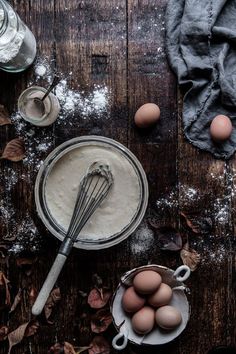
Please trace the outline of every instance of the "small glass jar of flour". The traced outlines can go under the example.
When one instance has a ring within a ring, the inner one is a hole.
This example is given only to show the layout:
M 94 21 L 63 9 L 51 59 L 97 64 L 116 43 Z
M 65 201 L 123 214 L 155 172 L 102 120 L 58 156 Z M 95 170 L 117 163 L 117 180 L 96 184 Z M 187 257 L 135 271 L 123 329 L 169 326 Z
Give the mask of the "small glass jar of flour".
M 0 0 L 0 69 L 10 72 L 20 72 L 24 70 L 32 64 L 35 58 L 36 54 L 36 41 L 34 36 L 27 26 L 23 23 L 19 17 L 6 0 Z
M 18 108 L 19 112 L 23 119 L 32 124 L 38 126 L 44 127 L 52 124 L 57 118 L 59 114 L 60 110 L 60 106 L 59 102 L 57 98 L 54 94 L 50 92 L 47 97 L 43 101 L 43 106 L 44 104 L 43 110 L 35 103 L 35 99 L 42 99 L 44 95 L 47 91 L 45 88 L 37 86 L 32 86 L 23 91 L 18 100 Z

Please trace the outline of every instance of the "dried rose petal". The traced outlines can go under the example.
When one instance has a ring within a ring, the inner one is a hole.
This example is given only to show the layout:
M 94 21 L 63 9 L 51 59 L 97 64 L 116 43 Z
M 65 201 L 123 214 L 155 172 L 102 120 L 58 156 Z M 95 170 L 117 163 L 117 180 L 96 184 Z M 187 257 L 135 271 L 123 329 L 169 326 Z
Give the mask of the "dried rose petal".
M 110 354 L 111 351 L 110 346 L 106 339 L 104 337 L 100 336 L 95 336 L 89 346 L 90 348 L 88 351 L 89 354 Z
M 52 313 L 52 311 L 57 302 L 60 301 L 61 297 L 60 290 L 58 286 L 57 288 L 53 289 L 50 294 L 44 307 L 45 318 L 46 318 L 48 323 L 52 324 L 53 322 L 49 320 L 50 317 Z
M 15 162 L 21 161 L 25 156 L 25 147 L 23 139 L 19 138 L 16 138 L 12 140 L 6 145 L 1 157 L 1 159 L 6 159 Z
M 28 337 L 34 335 L 37 331 L 39 327 L 39 326 L 38 322 L 32 321 L 25 323 L 20 326 L 15 330 L 8 334 L 9 347 L 8 354 L 10 354 L 13 347 L 14 346 L 21 342 L 24 337 Z
M 88 304 L 89 304 L 91 308 L 98 309 L 99 309 L 105 306 L 108 302 L 111 296 L 111 292 L 107 290 L 102 291 L 95 288 L 91 290 L 88 296 Z
M 93 283 L 96 288 L 98 288 L 98 289 L 103 287 L 103 281 L 101 277 L 97 274 L 93 274 L 92 279 Z
M 195 214 L 191 214 L 182 212 L 180 214 L 184 217 L 189 228 L 191 228 L 194 233 L 198 234 L 202 233 L 203 234 L 208 234 L 212 229 L 213 224 L 211 218 L 207 217 L 200 216 Z
M 22 290 L 20 287 L 15 297 L 12 305 L 10 311 L 10 313 L 13 312 L 21 301 L 22 299 Z
M 33 305 L 36 299 L 37 295 L 37 291 L 35 287 L 31 287 L 30 291 L 29 289 L 29 294 L 28 292 L 30 306 L 34 306 Z
M 112 322 L 112 316 L 109 310 L 110 309 L 102 309 L 98 311 L 97 312 L 92 318 L 91 321 L 91 328 L 92 332 L 97 333 L 101 333 L 107 330 L 107 329 Z
M 4 297 L 1 296 L 0 307 L 9 307 L 11 304 L 11 298 L 9 288 L 9 280 L 7 279 L 2 271 L 0 271 L 0 289 L 2 289 L 4 293 Z M 2 291 L 1 292 L 2 294 Z
M 194 250 L 190 248 L 189 247 L 189 243 L 187 242 L 183 247 L 183 248 L 180 253 L 181 258 L 183 262 L 183 264 L 187 265 L 191 270 L 191 271 L 195 271 L 200 261 L 200 254 L 199 254 Z
M 11 124 L 12 124 L 10 119 L 8 110 L 2 105 L 0 103 L 0 126 Z
M 8 338 L 7 337 L 7 336 L 9 332 L 9 328 L 6 326 L 1 326 L 0 329 L 0 341 L 2 341 Z
M 74 348 L 73 345 L 67 342 L 63 342 L 65 343 L 57 343 L 52 346 L 48 352 L 48 354 L 62 354 L 60 353 L 69 354 L 77 354 L 77 353 Z M 84 351 L 86 350 L 85 348 Z
M 174 228 L 168 227 L 164 227 L 156 229 L 156 234 L 158 242 L 159 247 L 163 250 L 174 251 L 178 251 L 182 249 L 182 240 L 181 236 Z
M 89 351 L 87 350 L 91 348 L 88 346 L 85 347 L 76 347 L 76 354 L 79 354 L 84 352 L 85 351 Z

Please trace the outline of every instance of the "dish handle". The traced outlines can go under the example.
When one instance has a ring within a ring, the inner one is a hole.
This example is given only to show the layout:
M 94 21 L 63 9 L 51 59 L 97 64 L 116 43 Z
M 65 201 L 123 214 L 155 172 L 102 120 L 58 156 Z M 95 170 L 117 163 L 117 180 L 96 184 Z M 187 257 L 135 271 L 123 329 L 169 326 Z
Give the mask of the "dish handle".
M 185 265 L 181 265 L 183 266 L 179 266 L 175 271 L 173 275 L 173 276 L 177 281 L 182 282 L 183 282 L 188 279 L 191 273 L 191 271 L 189 267 Z M 181 273 L 184 273 L 182 276 Z
M 115 350 L 120 350 L 118 351 L 125 349 L 128 343 L 128 337 L 123 333 L 119 333 L 113 338 L 112 342 L 112 345 Z M 123 342 L 121 344 L 117 344 L 119 340 L 120 342 L 123 338 Z

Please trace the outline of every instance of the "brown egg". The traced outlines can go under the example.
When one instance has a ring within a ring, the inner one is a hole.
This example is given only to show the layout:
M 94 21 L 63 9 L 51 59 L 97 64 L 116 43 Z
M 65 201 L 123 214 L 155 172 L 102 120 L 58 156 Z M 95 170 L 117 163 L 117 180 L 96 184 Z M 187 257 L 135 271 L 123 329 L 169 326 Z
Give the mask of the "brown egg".
M 160 110 L 158 106 L 156 104 L 152 103 L 147 103 L 143 105 L 137 110 L 137 111 L 134 118 L 135 122 L 136 125 L 141 128 L 145 128 L 149 127 L 157 122 L 160 118 Z
M 174 329 L 176 327 L 182 322 L 182 318 L 181 314 L 179 310 L 172 306 L 163 306 L 158 309 L 157 310 L 155 314 L 156 323 L 162 328 L 168 330 Z
M 144 307 L 133 315 L 131 323 L 132 323 L 132 327 L 135 332 L 142 335 L 146 334 L 150 332 L 154 326 L 155 320 L 155 312 L 151 307 L 145 306 Z
M 122 298 L 122 305 L 125 311 L 128 312 L 135 312 L 139 310 L 144 306 L 146 299 L 137 294 L 134 288 L 135 287 L 129 287 L 124 293 L 123 297 Z
M 160 275 L 156 272 L 151 270 L 146 270 L 139 273 L 134 277 L 133 281 L 133 285 L 136 291 L 141 294 L 151 294 L 157 290 L 157 289 L 160 285 L 162 281 L 162 279 Z
M 231 121 L 227 116 L 223 115 L 217 115 L 212 121 L 210 127 L 210 132 L 211 136 L 214 141 L 219 142 L 227 140 L 230 136 L 232 132 L 232 128 L 233 129 Z
M 169 303 L 172 297 L 172 290 L 167 284 L 163 283 L 162 282 L 160 286 L 156 291 L 156 292 L 149 296 L 148 299 L 148 303 L 153 306 L 156 307 L 158 307 L 166 305 Z

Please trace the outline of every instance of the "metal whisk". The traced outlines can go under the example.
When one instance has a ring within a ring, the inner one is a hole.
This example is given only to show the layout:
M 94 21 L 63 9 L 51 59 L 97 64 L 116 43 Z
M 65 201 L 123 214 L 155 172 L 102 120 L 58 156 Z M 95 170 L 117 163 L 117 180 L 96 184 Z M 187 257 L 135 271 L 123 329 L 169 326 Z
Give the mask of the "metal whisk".
M 39 315 L 42 311 L 49 295 L 74 244 L 80 232 L 86 223 L 103 201 L 105 199 L 113 184 L 113 177 L 109 165 L 100 161 L 98 162 L 94 162 L 89 168 L 86 174 L 83 178 L 80 183 L 75 205 L 69 226 L 65 237 L 60 247 L 59 251 L 55 260 L 41 289 L 35 302 L 32 308 L 32 315 Z

